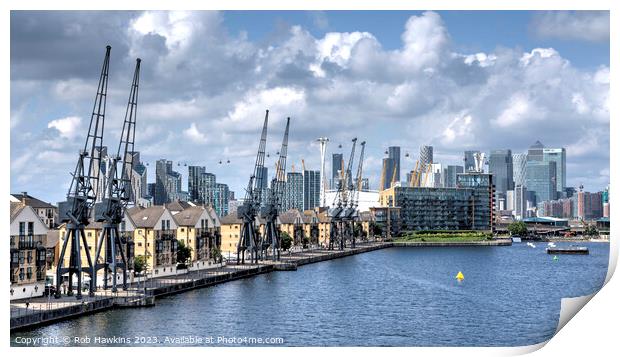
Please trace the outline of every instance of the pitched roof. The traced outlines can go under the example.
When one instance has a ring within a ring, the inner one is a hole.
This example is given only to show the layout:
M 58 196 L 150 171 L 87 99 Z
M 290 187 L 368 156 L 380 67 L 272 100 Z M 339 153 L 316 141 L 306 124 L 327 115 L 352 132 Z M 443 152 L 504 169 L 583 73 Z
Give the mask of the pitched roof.
M 45 202 L 27 194 L 28 193 L 22 192 L 24 193 L 16 194 L 11 194 L 14 198 L 20 201 L 25 201 L 25 204 L 34 208 L 57 208 L 49 203 Z
M 10 221 L 12 222 L 17 216 L 25 206 L 22 202 L 10 202 Z
M 128 213 L 130 214 L 131 218 L 135 223 L 137 228 L 154 228 L 157 222 L 164 212 L 166 207 L 159 205 L 145 208 L 137 207 L 133 207 L 128 209 Z
M 205 208 L 201 206 L 195 206 L 186 208 L 182 211 L 175 214 L 174 218 L 179 226 L 196 226 L 200 218 L 205 211 Z
M 279 214 L 278 216 L 282 224 L 290 224 L 303 223 L 303 219 L 301 213 L 296 209 L 291 209 L 286 211 Z
M 314 222 L 318 222 L 319 219 L 318 216 L 314 210 L 305 210 L 303 213 L 302 218 L 304 223 L 308 223 L 309 224 Z
M 192 207 L 192 205 L 187 202 L 178 200 L 175 200 L 175 201 L 168 203 L 165 204 L 165 207 L 169 209 L 167 210 L 174 211 L 182 211 L 187 208 Z
M 220 222 L 222 225 L 227 224 L 241 224 L 242 222 L 242 220 L 238 218 L 236 213 L 232 213 L 230 214 L 229 214 L 220 218 Z
M 58 243 L 59 239 L 59 230 L 57 229 L 51 229 L 47 231 L 47 238 L 45 241 L 45 247 L 47 248 L 51 248 L 55 247 Z
M 331 222 L 331 218 L 328 215 L 328 211 L 324 211 L 319 213 L 318 214 L 319 222 L 322 223 L 329 223 Z

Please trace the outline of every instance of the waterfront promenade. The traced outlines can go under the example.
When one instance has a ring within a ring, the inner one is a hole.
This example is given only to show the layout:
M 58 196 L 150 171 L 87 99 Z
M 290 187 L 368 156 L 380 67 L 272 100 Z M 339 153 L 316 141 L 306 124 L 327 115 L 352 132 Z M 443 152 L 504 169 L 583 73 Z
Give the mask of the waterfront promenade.
M 63 296 L 60 300 L 52 297 L 42 297 L 16 302 L 11 302 L 11 330 L 28 329 L 66 319 L 98 312 L 113 308 L 147 307 L 155 305 L 157 297 L 173 294 L 275 271 L 296 270 L 298 266 L 324 261 L 391 247 L 458 246 L 467 246 L 510 245 L 512 241 L 504 239 L 475 242 L 378 242 L 358 242 L 355 248 L 348 247 L 343 250 L 311 249 L 283 253 L 279 261 L 263 260 L 256 264 L 237 265 L 235 260 L 228 261 L 222 266 L 188 272 L 183 274 L 154 278 L 130 284 L 127 291 L 120 290 L 116 293 L 100 289 L 92 298 L 86 292 L 83 297 L 80 301 L 72 297 Z

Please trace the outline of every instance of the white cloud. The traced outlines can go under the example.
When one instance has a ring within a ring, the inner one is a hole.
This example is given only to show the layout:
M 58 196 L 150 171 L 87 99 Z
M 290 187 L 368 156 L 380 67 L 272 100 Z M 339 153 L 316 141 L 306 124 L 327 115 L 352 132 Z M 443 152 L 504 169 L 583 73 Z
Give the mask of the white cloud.
M 78 135 L 83 133 L 77 131 L 81 128 L 81 124 L 82 118 L 75 116 L 71 116 L 50 121 L 47 126 L 49 128 L 53 128 L 59 131 L 60 135 L 67 139 L 73 139 Z
M 382 147 L 398 143 L 415 155 L 420 144 L 432 144 L 441 160 L 460 157 L 463 149 L 511 148 L 518 153 L 537 139 L 551 146 L 568 146 L 568 160 L 588 160 L 594 176 L 608 165 L 609 131 L 609 68 L 585 69 L 574 66 L 554 48 L 496 48 L 492 52 L 462 51 L 462 44 L 452 44 L 448 30 L 438 14 L 431 12 L 412 17 L 403 25 L 400 48 L 386 50 L 374 34 L 351 28 L 349 32 L 330 32 L 317 38 L 301 26 L 292 26 L 254 43 L 243 32 L 232 37 L 221 24 L 223 17 L 216 12 L 142 12 L 127 21 L 123 40 L 129 47 L 123 61 L 139 56 L 143 58 L 136 147 L 147 161 L 164 157 L 175 161 L 184 160 L 200 165 L 212 165 L 220 159 L 234 158 L 229 166 L 216 166 L 218 179 L 237 189 L 247 183 L 247 176 L 240 178 L 238 173 L 252 166 L 265 109 L 270 109 L 268 149 L 275 152 L 280 144 L 284 118 L 291 115 L 290 156 L 293 163 L 304 157 L 307 166 L 318 168 L 318 148 L 308 144 L 320 136 L 330 136 L 330 151 L 337 152 L 337 143 L 343 143 L 345 152 L 353 135 L 368 141 L 366 156 L 372 158 L 364 168 L 374 183 L 381 170 Z M 61 81 L 33 82 L 12 101 L 12 121 L 19 122 L 16 130 L 26 129 L 34 133 L 48 125 L 37 151 L 70 152 L 73 158 L 77 149 L 67 137 L 83 137 L 85 129 L 76 127 L 69 114 L 90 111 L 97 78 L 75 80 L 69 76 Z M 127 78 L 111 80 L 109 91 L 116 91 L 108 103 L 109 120 L 106 124 L 106 138 L 116 137 L 113 127 L 120 124 L 126 102 Z M 34 156 L 24 157 L 27 140 L 15 135 L 12 139 L 12 176 L 24 178 L 26 163 L 45 167 L 48 163 Z M 62 120 L 35 112 L 29 107 L 31 94 L 62 99 Z M 67 165 L 55 165 L 48 170 L 50 182 L 66 179 Z M 214 161 L 209 163 L 200 150 L 191 150 L 197 145 L 209 144 Z M 124 62 L 122 71 L 129 74 L 133 66 Z M 116 61 L 114 73 L 122 73 Z M 12 81 L 12 89 L 21 85 Z M 445 164 L 462 164 L 458 160 Z M 41 124 L 30 118 L 40 118 Z
M 183 131 L 183 133 L 186 137 L 192 141 L 197 144 L 204 144 L 208 142 L 207 136 L 199 131 L 195 123 L 191 123 L 190 127 Z
M 543 38 L 549 38 L 567 40 L 579 40 L 593 42 L 604 42 L 609 41 L 610 31 L 610 20 L 609 11 L 551 11 L 537 14 L 534 18 L 531 25 L 534 33 Z

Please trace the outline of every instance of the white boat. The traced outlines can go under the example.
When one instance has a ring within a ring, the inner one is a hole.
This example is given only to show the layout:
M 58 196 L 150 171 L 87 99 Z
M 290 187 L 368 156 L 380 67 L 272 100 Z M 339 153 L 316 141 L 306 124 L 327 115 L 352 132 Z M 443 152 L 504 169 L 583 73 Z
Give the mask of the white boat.
M 512 236 L 511 238 L 513 243 L 521 243 L 522 241 L 520 237 L 516 236 Z

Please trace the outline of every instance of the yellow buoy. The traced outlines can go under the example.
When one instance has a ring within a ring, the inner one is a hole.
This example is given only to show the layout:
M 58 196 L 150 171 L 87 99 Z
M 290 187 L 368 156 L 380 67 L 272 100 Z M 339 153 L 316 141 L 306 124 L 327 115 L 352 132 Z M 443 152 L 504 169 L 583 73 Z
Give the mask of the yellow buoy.
M 462 272 L 460 270 L 456 276 L 456 279 L 460 281 L 464 279 L 464 276 Z

